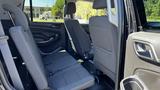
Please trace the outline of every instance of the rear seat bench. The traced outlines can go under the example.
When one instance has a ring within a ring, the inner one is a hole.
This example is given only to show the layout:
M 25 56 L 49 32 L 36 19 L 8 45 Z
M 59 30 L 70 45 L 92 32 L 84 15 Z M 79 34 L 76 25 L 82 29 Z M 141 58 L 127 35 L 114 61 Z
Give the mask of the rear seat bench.
M 77 63 L 75 59 L 66 52 L 57 52 L 59 53 L 49 55 L 43 58 L 42 59 L 35 44 L 32 40 L 28 35 L 28 31 L 23 30 L 21 27 L 14 27 L 10 29 L 10 33 L 13 40 L 22 57 L 25 62 L 28 69 L 36 84 L 39 89 L 46 89 L 47 87 L 52 89 L 55 90 L 79 90 L 87 88 L 93 85 L 94 83 L 94 79 L 87 71 L 83 66 L 78 63 Z M 38 74 L 38 79 L 37 77 Z M 43 81 L 40 80 L 42 79 Z
M 47 89 L 54 90 L 80 90 L 85 89 L 93 85 L 94 83 L 94 77 L 87 72 L 87 70 L 78 63 L 77 63 L 75 59 L 66 52 L 59 52 L 55 54 L 52 54 L 42 58 L 40 55 L 40 54 L 29 28 L 27 20 L 22 10 L 15 6 L 7 4 L 3 4 L 3 9 L 13 14 L 10 14 L 15 16 L 12 16 L 15 23 L 15 27 L 12 27 L 10 30 L 10 34 L 16 46 L 24 61 L 26 66 L 34 81 L 36 85 L 39 90 L 49 90 Z
M 55 89 L 56 90 L 80 90 L 85 89 L 93 85 L 94 83 L 94 78 L 79 64 L 77 63 L 75 64 L 65 68 L 58 71 L 53 74 L 52 74 L 48 77 L 49 85 L 50 87 Z
M 45 66 L 47 70 L 49 76 L 48 77 L 49 86 L 54 89 L 57 90 L 79 90 L 87 88 L 90 86 L 92 86 L 94 83 L 94 79 L 81 65 L 77 63 L 75 59 L 66 52 L 59 52 L 55 54 L 53 54 L 48 56 L 43 59 L 46 65 Z
M 49 74 L 50 75 L 55 73 L 64 69 L 72 66 L 78 63 L 76 61 L 74 58 L 64 51 L 62 52 L 58 52 L 54 54 L 48 55 L 43 58 L 43 62 L 47 71 Z

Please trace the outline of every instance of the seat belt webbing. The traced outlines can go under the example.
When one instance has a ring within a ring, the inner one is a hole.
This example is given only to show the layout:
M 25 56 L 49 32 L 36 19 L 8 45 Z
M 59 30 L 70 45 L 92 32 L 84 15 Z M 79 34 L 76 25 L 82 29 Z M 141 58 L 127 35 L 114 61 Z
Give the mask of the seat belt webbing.
M 2 25 L 1 20 L 0 22 L 0 50 L 4 59 L 4 61 L 6 65 L 10 76 L 12 81 L 15 88 L 19 90 L 24 90 L 24 88 L 18 72 L 12 56 L 9 46 L 7 41 L 9 38 L 9 37 L 5 35 Z
M 65 23 L 64 21 L 64 25 L 69 38 L 70 42 L 71 42 L 71 46 L 75 53 L 76 52 L 77 52 L 74 44 L 71 36 L 69 32 L 68 28 Z

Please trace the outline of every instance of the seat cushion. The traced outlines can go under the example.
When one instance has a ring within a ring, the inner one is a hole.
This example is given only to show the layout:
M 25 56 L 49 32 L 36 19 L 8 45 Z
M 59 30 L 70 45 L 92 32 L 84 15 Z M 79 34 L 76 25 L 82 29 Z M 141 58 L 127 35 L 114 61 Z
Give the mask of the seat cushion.
M 44 64 L 46 69 L 50 76 L 51 73 L 52 74 L 53 74 L 66 68 L 73 66 L 75 64 L 77 64 L 76 60 L 66 52 L 57 52 L 59 53 L 51 54 L 43 58 Z
M 50 87 L 55 90 L 82 90 L 87 88 L 93 85 L 94 83 L 94 78 L 79 64 L 77 64 L 73 66 L 62 70 L 56 73 L 48 78 L 49 84 Z

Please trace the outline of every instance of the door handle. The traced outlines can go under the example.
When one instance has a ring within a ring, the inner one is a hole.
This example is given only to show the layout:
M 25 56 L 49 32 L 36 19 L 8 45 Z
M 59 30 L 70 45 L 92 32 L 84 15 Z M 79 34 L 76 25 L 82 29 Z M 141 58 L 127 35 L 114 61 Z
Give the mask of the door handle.
M 37 42 L 38 46 L 45 46 L 51 43 L 55 42 L 59 39 L 59 35 L 57 34 L 51 36 L 49 37 L 45 37 L 48 39 L 41 41 Z
M 152 45 L 146 44 L 148 43 L 139 42 L 135 42 L 134 46 L 135 44 L 135 51 L 138 57 L 142 58 L 143 59 L 154 60 L 154 55 L 153 50 L 151 46 Z

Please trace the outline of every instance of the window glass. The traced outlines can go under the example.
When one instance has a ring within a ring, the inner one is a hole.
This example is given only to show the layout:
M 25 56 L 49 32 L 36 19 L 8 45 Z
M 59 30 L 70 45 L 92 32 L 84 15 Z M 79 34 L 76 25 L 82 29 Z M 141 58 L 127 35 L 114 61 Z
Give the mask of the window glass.
M 63 22 L 63 11 L 64 1 L 66 0 L 32 0 L 32 11 L 33 15 L 32 13 L 33 22 Z M 24 12 L 31 18 L 30 15 L 31 17 L 30 12 L 30 0 L 25 0 Z
M 114 16 L 116 13 L 115 3 L 114 0 L 111 0 L 111 11 Z
M 146 13 L 147 21 L 150 22 L 160 22 L 160 0 L 144 0 L 145 11 Z
M 100 9 L 97 10 L 92 8 L 93 2 L 89 1 L 85 0 L 87 1 L 82 0 L 78 0 L 76 3 L 76 9 L 75 18 L 79 20 L 79 22 L 83 24 L 84 22 L 84 24 L 88 24 L 89 22 L 89 18 L 93 16 L 96 16 L 99 15 L 97 16 L 106 15 L 106 10 L 104 9 L 100 10 Z
M 24 7 L 24 13 L 26 14 L 30 21 L 31 21 L 30 6 L 30 1 L 29 0 L 25 0 Z

